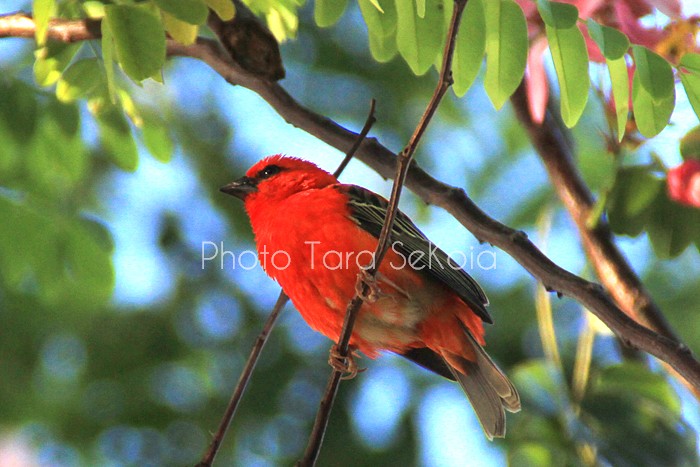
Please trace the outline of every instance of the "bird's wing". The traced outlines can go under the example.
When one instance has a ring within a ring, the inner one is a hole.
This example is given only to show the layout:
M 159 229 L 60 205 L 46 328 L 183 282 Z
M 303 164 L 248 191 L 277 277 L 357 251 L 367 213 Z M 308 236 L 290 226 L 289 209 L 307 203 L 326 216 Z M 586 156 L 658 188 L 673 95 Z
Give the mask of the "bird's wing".
M 493 323 L 492 319 L 485 307 L 488 303 L 488 299 L 478 283 L 426 237 L 406 215 L 398 211 L 393 226 L 391 236 L 391 247 L 406 258 L 410 258 L 409 264 L 413 264 L 417 271 L 443 283 L 456 293 L 484 322 Z M 355 185 L 339 184 L 334 186 L 348 197 L 348 205 L 353 220 L 363 229 L 378 239 L 387 211 L 388 203 L 385 199 L 366 189 Z M 424 254 L 414 254 L 419 251 Z

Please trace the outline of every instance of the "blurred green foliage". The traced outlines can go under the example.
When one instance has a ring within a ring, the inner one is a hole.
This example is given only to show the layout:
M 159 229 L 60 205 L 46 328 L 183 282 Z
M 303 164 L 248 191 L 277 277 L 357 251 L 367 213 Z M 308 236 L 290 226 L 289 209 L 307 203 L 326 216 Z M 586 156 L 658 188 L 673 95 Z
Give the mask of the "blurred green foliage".
M 223 225 L 214 234 L 243 250 L 253 245 L 243 209 L 217 193 L 217 188 L 242 173 L 249 162 L 263 156 L 242 142 L 269 135 L 241 135 L 235 122 L 256 117 L 259 108 L 227 108 L 221 97 L 234 91 L 218 78 L 206 81 L 194 100 L 188 96 L 211 71 L 184 60 L 163 73 L 167 95 L 134 86 L 121 72 L 108 79 L 99 61 L 98 43 L 61 47 L 49 42 L 39 53 L 32 75 L 32 49 L 21 45 L 3 58 L 0 82 L 0 414 L 0 452 L 8 439 L 30 449 L 43 465 L 193 465 L 200 457 L 218 421 L 275 293 L 263 283 L 245 283 L 231 271 L 200 267 L 205 216 L 215 217 Z M 597 333 L 588 387 L 581 401 L 572 394 L 571 382 L 583 312 L 570 300 L 553 300 L 555 324 L 564 365 L 563 373 L 543 358 L 534 314 L 534 284 L 522 271 L 499 256 L 505 270 L 476 273 L 486 284 L 496 325 L 488 330 L 489 351 L 513 378 L 523 397 L 523 412 L 509 417 L 508 438 L 488 445 L 515 466 L 585 465 L 593 460 L 603 465 L 698 465 L 696 434 L 682 415 L 679 391 L 697 418 L 697 404 L 663 373 L 633 362 L 622 363 L 614 339 Z M 252 3 L 270 21 L 278 21 L 278 33 L 299 38 L 282 46 L 290 78 L 282 84 L 304 105 L 355 128 L 363 121 L 370 96 L 379 101 L 379 120 L 373 132 L 395 150 L 406 141 L 435 84 L 435 72 L 416 78 L 411 71 L 426 72 L 438 55 L 391 42 L 396 35 L 411 37 L 411 25 L 429 18 L 387 2 L 361 1 L 342 10 L 330 1 L 302 7 L 296 27 L 296 1 Z M 690 348 L 700 350 L 700 281 L 697 249 L 700 225 L 691 222 L 699 213 L 667 201 L 658 165 L 627 165 L 611 159 L 594 129 L 605 126 L 603 116 L 589 105 L 575 134 L 581 171 L 599 196 L 607 196 L 607 210 L 600 211 L 618 234 L 650 236 L 624 243 L 647 260 L 631 259 Z M 523 132 L 509 112 L 493 113 L 480 83 L 461 100 L 446 99 L 424 141 L 418 163 L 461 186 L 488 212 L 496 211 L 514 227 L 533 233 L 542 210 L 558 206 Z M 290 307 L 273 334 L 222 449 L 218 465 L 293 464 L 303 449 L 327 375 L 326 341 L 312 335 Z M 321 455 L 320 465 L 416 465 L 427 462 L 419 413 L 431 388 L 451 384 L 402 361 L 388 358 L 368 364 L 368 372 L 342 385 Z M 128 245 L 152 242 L 158 254 L 167 292 L 132 305 L 113 295 L 119 245 L 115 215 L 135 216 L 143 208 L 121 191 L 156 189 L 128 184 L 148 151 L 156 160 L 174 164 L 172 184 L 193 187 L 183 206 L 164 205 L 153 211 L 154 239 L 134 238 L 130 231 L 120 233 Z M 358 432 L 357 406 L 365 382 L 382 372 L 383 365 L 394 365 L 407 377 L 408 393 L 387 442 L 369 441 Z M 564 242 L 552 255 L 557 262 L 581 256 L 565 239 L 575 237 L 564 213 L 557 207 L 550 243 Z M 456 148 L 444 135 L 467 134 L 477 143 Z M 154 74 L 153 70 L 140 71 L 138 59 L 126 73 L 136 79 Z M 112 33 L 131 31 L 116 16 Z M 409 205 L 428 221 L 433 210 Z M 468 439 L 483 436 L 476 430 L 456 435 Z M 81 2 L 58 2 L 66 12 Z M 129 43 L 116 46 L 118 55 L 128 49 Z M 642 146 L 638 156 L 645 159 L 650 152 Z M 339 100 L 337 89 L 342 86 L 347 97 Z M 387 15 L 376 16 L 379 2 Z M 467 238 L 460 228 L 453 235 Z

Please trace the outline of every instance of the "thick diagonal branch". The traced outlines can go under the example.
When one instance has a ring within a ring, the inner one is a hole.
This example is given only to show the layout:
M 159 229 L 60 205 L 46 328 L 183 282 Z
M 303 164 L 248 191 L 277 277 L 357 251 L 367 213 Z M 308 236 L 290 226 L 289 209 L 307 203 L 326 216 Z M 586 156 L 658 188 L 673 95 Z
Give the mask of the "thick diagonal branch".
M 572 274 L 553 263 L 532 244 L 523 233 L 514 230 L 489 217 L 475 205 L 462 189 L 439 182 L 417 166 L 414 161 L 408 170 L 405 186 L 426 202 L 442 207 L 478 238 L 497 246 L 511 256 L 536 278 L 550 288 L 578 301 L 599 318 L 625 342 L 666 362 L 683 376 L 695 390 L 700 390 L 700 365 L 686 346 L 675 339 L 662 335 L 643 326 L 627 315 L 612 301 L 602 287 Z M 168 40 L 168 55 L 194 58 L 204 62 L 231 84 L 245 87 L 258 94 L 288 122 L 343 152 L 347 152 L 358 136 L 333 121 L 302 106 L 278 84 L 261 79 L 246 72 L 229 58 L 227 54 L 215 41 L 200 39 L 195 45 L 185 46 Z M 397 156 L 373 138 L 368 138 L 361 146 L 355 156 L 384 177 L 391 178 L 396 174 Z M 0 38 L 11 35 L 7 28 L 7 17 L 0 17 Z M 62 24 L 53 21 L 49 29 L 49 37 L 59 36 L 52 29 L 62 29 Z M 33 36 L 22 29 L 22 37 Z M 81 31 L 87 31 L 85 23 Z
M 548 111 L 542 124 L 536 123 L 530 116 L 525 88 L 522 84 L 514 94 L 511 100 L 518 118 L 528 133 L 532 143 L 543 162 L 556 192 L 575 223 L 585 250 L 595 269 L 598 277 L 623 311 L 644 325 L 669 338 L 677 341 L 678 339 L 660 310 L 632 268 L 616 245 L 606 222 L 600 220 L 594 228 L 590 228 L 586 225 L 594 206 L 594 198 L 574 164 L 572 151 L 560 122 Z
M 400 197 L 413 156 L 420 141 L 442 99 L 452 83 L 452 59 L 461 17 L 468 0 L 456 0 L 446 39 L 440 76 L 435 90 L 417 126 L 404 150 L 400 153 L 394 181 L 385 219 L 381 230 L 371 266 L 364 273 L 359 275 L 358 291 L 348 305 L 337 348 L 341 357 L 347 356 L 350 350 L 349 345 L 355 321 L 363 302 L 370 292 L 369 281 L 373 281 L 378 271 L 379 267 L 389 248 L 392 228 L 398 209 Z M 341 378 L 341 372 L 335 368 L 330 377 L 316 417 L 308 445 L 298 466 L 312 466 L 316 464 L 325 432 Z
M 548 173 L 556 192 L 576 225 L 584 249 L 599 278 L 620 308 L 624 312 L 638 322 L 664 336 L 677 342 L 679 339 L 666 319 L 665 316 L 617 246 L 607 223 L 601 219 L 592 229 L 587 223 L 594 208 L 594 199 L 590 190 L 583 180 L 574 162 L 573 152 L 561 121 L 548 110 L 542 124 L 535 123 L 529 112 L 526 92 L 522 83 L 511 99 L 517 116 L 527 132 Z M 700 400 L 700 389 L 681 377 L 680 381 Z M 678 377 L 676 370 L 671 366 L 670 371 Z

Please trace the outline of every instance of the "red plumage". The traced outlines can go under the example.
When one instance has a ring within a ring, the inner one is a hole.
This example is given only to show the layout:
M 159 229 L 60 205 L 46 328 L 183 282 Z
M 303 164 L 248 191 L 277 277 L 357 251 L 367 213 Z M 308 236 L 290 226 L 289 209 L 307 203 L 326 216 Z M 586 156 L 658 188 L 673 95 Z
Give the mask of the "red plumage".
M 354 295 L 359 267 L 368 265 L 377 246 L 376 228 L 384 218 L 371 216 L 382 211 L 385 201 L 362 188 L 341 184 L 330 174 L 304 160 L 277 155 L 262 160 L 249 169 L 246 176 L 222 189 L 243 199 L 254 233 L 261 264 L 269 276 L 278 281 L 309 326 L 337 342 L 340 334 L 347 305 Z M 406 263 L 406 256 L 396 249 L 390 249 L 379 267 L 376 283 L 379 291 L 376 301 L 363 303 L 349 344 L 371 358 L 376 358 L 383 349 L 403 355 L 438 373 L 459 381 L 469 396 L 489 437 L 504 435 L 505 427 L 504 408 L 514 411 L 519 409 L 519 399 L 514 387 L 484 352 L 484 332 L 482 317 L 489 317 L 483 306 L 487 301 L 480 289 L 467 274 L 460 270 L 457 279 L 474 284 L 475 292 L 455 292 L 450 276 L 436 276 L 430 269 L 416 270 Z M 408 233 L 407 242 L 428 241 L 402 213 L 397 223 L 402 222 Z M 479 315 L 472 309 L 478 304 Z

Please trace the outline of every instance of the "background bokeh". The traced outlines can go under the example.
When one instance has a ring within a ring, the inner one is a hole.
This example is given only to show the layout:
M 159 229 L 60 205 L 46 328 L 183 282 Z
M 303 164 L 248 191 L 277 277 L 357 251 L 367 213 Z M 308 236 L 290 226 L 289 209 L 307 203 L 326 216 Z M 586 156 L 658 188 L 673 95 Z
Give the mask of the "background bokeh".
M 149 81 L 132 93 L 143 112 L 161 118 L 175 147 L 172 161 L 156 161 L 138 139 L 139 163 L 135 173 L 117 169 L 99 128 L 82 102 L 67 110 L 31 79 L 32 41 L 3 38 L 0 44 L 0 243 L 0 465 L 190 465 L 197 462 L 215 429 L 248 352 L 280 290 L 258 267 L 248 270 L 233 262 L 201 261 L 212 242 L 238 256 L 255 247 L 241 203 L 217 190 L 267 154 L 284 153 L 310 159 L 331 172 L 344 155 L 288 124 L 251 91 L 229 85 L 202 63 L 185 58 L 170 61 L 162 85 Z M 520 387 L 524 400 L 523 412 L 509 416 L 509 438 L 489 443 L 459 387 L 392 355 L 360 362 L 369 369 L 341 387 L 321 455 L 321 465 L 505 465 L 582 465 L 581 443 L 596 444 L 603 465 L 695 465 L 700 414 L 695 398 L 651 362 L 652 372 L 630 365 L 611 373 L 621 356 L 612 336 L 597 332 L 589 384 L 591 399 L 578 417 L 567 393 L 579 335 L 587 324 L 585 311 L 573 300 L 551 298 L 564 373 L 544 360 L 535 311 L 535 281 L 504 252 L 478 242 L 444 211 L 427 206 L 407 192 L 401 206 L 436 244 L 448 252 L 463 251 L 470 258 L 487 251 L 497 259 L 493 269 L 471 271 L 488 293 L 496 326 L 487 328 L 488 349 Z M 442 181 L 464 188 L 484 211 L 544 244 L 542 227 L 548 225 L 546 250 L 551 259 L 572 272 L 591 278 L 574 227 L 554 196 L 541 163 L 508 107 L 495 113 L 479 83 L 461 100 L 449 93 L 418 150 L 418 164 Z M 313 25 L 311 4 L 301 8 L 298 38 L 281 46 L 288 77 L 281 83 L 300 103 L 358 132 L 373 96 L 378 101 L 377 119 L 371 134 L 395 152 L 406 142 L 431 93 L 437 73 L 416 78 L 399 58 L 380 65 L 369 56 L 366 29 L 354 2 L 338 24 L 323 31 Z M 220 465 L 291 465 L 303 450 L 329 370 L 326 360 L 330 341 L 310 331 L 290 304 L 268 344 L 220 454 Z M 684 340 L 695 351 L 700 350 L 700 254 L 692 246 L 675 260 L 657 260 L 645 235 L 633 239 L 621 237 L 618 242 Z M 606 151 L 598 102 L 593 102 L 574 131 L 580 169 L 595 190 L 609 184 L 614 162 Z M 627 157 L 641 162 L 657 156 L 670 166 L 679 163 L 678 137 L 697 124 L 681 90 L 671 127 Z M 340 178 L 388 195 L 391 184 L 355 160 Z M 50 122 L 75 122 L 75 132 L 56 136 Z M 0 12 L 31 9 L 28 2 L 4 1 Z M 66 266 L 61 255 L 73 255 L 76 243 L 84 256 Z M 74 159 L 79 152 L 81 169 L 67 167 L 59 158 Z M 606 377 L 618 383 L 618 394 L 605 385 Z

